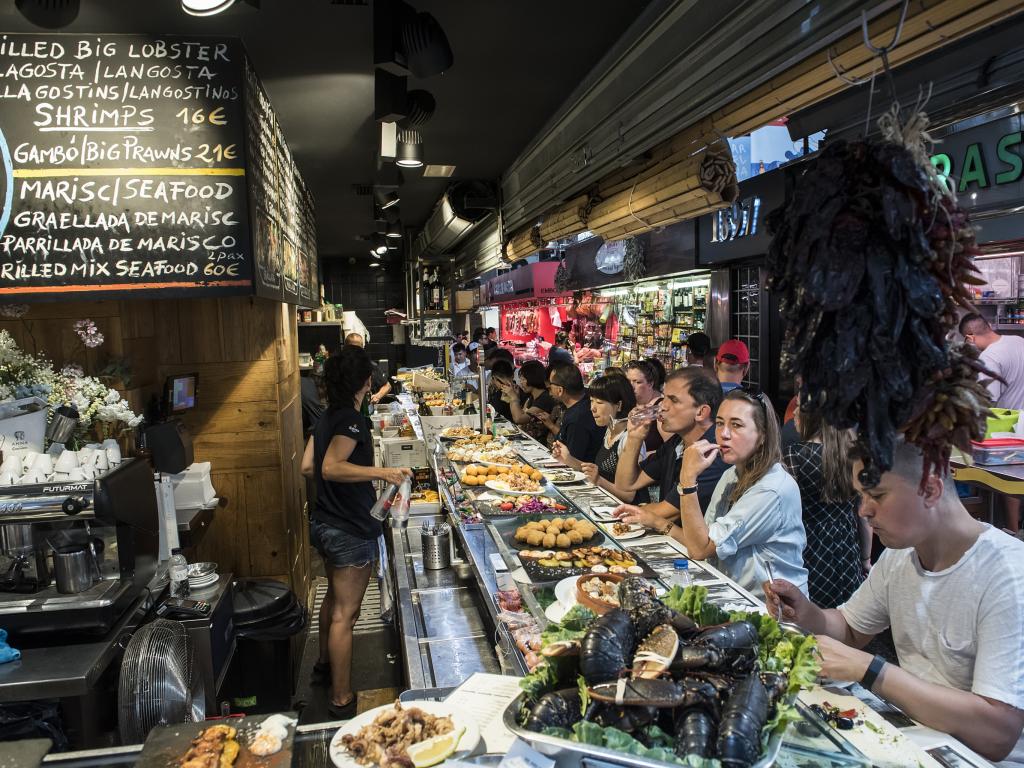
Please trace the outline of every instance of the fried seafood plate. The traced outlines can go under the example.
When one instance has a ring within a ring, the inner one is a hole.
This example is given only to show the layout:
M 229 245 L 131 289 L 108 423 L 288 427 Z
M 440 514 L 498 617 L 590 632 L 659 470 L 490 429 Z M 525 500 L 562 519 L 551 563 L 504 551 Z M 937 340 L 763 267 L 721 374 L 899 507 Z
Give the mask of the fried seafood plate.
M 215 725 L 203 730 L 192 742 L 190 747 L 179 764 L 179 768 L 231 768 L 237 758 L 240 747 L 236 739 L 237 733 L 236 728 L 226 725 Z
M 393 708 L 380 713 L 372 723 L 362 728 L 354 735 L 347 734 L 342 737 L 343 746 L 360 765 L 378 765 L 382 768 L 403 768 L 412 764 L 405 750 L 412 745 L 452 731 L 455 727 L 450 717 L 435 716 L 415 707 L 404 708 L 397 699 Z

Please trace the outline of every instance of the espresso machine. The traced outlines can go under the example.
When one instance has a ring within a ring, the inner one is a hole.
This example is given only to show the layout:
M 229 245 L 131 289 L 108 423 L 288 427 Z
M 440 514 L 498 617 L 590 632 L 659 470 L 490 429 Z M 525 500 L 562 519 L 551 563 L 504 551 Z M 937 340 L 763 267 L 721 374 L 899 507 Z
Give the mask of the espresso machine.
M 69 483 L 54 482 L 25 487 L 17 494 L 0 494 L 0 625 L 14 635 L 27 635 L 54 631 L 96 634 L 106 633 L 147 587 L 155 575 L 158 555 L 159 523 L 152 468 L 144 460 L 128 459 L 94 480 Z

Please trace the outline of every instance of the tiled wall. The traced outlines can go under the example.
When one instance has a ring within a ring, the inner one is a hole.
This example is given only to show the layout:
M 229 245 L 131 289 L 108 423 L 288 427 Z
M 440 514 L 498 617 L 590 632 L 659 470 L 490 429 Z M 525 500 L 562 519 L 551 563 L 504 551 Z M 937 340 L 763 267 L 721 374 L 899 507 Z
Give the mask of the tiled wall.
M 347 258 L 324 259 L 324 294 L 327 301 L 342 304 L 347 311 L 355 311 L 370 333 L 370 342 L 367 348 L 373 360 L 388 359 L 392 373 L 405 362 L 405 345 L 393 345 L 392 340 L 392 329 L 385 321 L 384 311 L 393 308 L 404 312 L 404 289 L 402 275 L 397 266 L 386 268 L 370 268 L 364 264 L 349 265 Z

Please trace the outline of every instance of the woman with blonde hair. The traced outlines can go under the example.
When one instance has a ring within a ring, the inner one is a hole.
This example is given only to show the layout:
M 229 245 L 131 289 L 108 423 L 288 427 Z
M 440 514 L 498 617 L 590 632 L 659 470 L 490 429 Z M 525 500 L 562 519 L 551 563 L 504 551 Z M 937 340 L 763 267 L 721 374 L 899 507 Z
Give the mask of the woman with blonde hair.
M 631 505 L 621 505 L 615 513 L 627 522 L 637 522 L 671 536 L 684 545 L 690 557 L 697 560 L 715 558 L 721 571 L 752 593 L 759 594 L 763 582 L 772 578 L 786 579 L 807 594 L 807 573 L 802 560 L 806 543 L 799 487 L 782 463 L 779 422 L 768 396 L 736 388 L 725 396 L 716 416 L 716 443 L 701 439 L 684 450 L 679 487 L 681 511 L 678 525 Z M 697 477 L 720 455 L 729 467 L 718 482 L 707 510 L 703 510 L 697 496 Z

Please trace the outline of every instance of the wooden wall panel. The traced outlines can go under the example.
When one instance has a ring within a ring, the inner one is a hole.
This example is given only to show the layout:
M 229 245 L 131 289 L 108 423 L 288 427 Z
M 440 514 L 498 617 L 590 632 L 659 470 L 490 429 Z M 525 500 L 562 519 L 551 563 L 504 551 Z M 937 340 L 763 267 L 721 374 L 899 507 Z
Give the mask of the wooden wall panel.
M 125 357 L 132 367 L 133 388 L 123 393 L 138 411 L 172 374 L 199 373 L 199 407 L 183 418 L 193 437 L 196 461 L 211 461 L 213 486 L 228 503 L 214 512 L 214 519 L 193 556 L 218 562 L 223 570 L 242 576 L 263 576 L 285 580 L 306 601 L 309 583 L 309 548 L 305 513 L 305 486 L 299 471 L 303 447 L 297 351 L 297 331 L 294 307 L 256 298 L 240 297 L 224 299 L 158 300 L 56 303 L 33 305 L 25 318 L 0 322 L 25 349 L 46 353 L 58 366 L 70 361 L 82 363 L 93 374 L 111 357 Z M 72 326 L 75 319 L 92 318 L 107 340 L 96 350 L 83 351 Z

